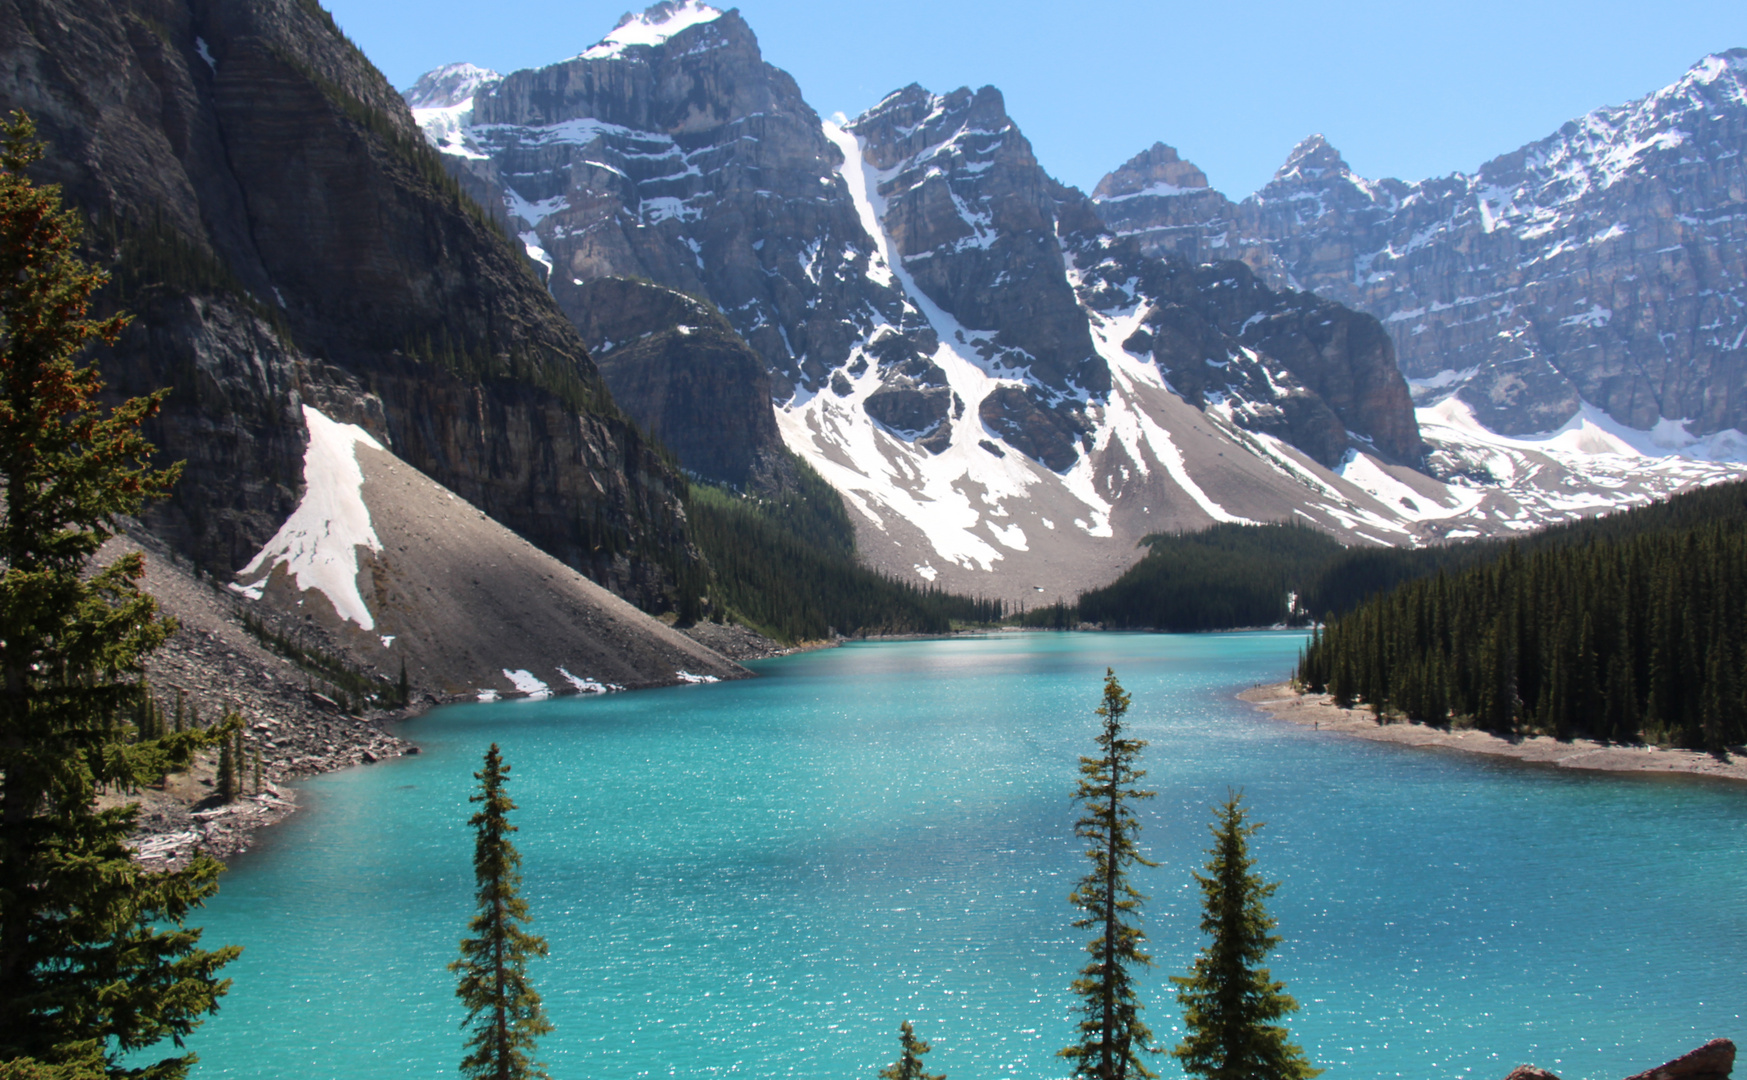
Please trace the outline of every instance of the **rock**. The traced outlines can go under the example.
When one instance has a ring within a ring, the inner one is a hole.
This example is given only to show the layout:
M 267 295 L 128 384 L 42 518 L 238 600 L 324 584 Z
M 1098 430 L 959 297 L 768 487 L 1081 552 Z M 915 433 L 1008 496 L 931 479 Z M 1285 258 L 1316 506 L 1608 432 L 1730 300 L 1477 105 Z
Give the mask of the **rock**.
M 564 291 L 565 309 L 589 345 L 617 403 L 680 459 L 682 466 L 704 478 L 742 488 L 767 480 L 784 451 L 771 406 L 772 385 L 763 360 L 711 304 L 649 282 L 623 278 L 602 278 Z
M 1505 1077 L 1505 1080 L 1561 1080 L 1554 1074 L 1532 1065 L 1520 1065 Z
M 1731 1074 L 1736 1054 L 1736 1045 L 1730 1040 L 1718 1037 L 1698 1048 L 1655 1068 L 1633 1076 L 1626 1080 L 1726 1080 Z
M 1696 1049 L 1653 1069 L 1626 1078 L 1626 1080 L 1728 1080 L 1732 1071 L 1736 1050 L 1735 1044 L 1727 1038 L 1717 1038 Z M 1531 1065 L 1520 1065 L 1503 1080 L 1560 1080 L 1555 1074 Z

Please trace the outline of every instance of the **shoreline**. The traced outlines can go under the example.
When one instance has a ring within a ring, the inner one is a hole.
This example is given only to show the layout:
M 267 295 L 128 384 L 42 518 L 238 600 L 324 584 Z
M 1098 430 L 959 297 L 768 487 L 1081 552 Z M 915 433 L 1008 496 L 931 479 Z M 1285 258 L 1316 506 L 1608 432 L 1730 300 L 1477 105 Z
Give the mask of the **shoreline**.
M 216 754 L 204 753 L 186 770 L 168 775 L 163 782 L 127 795 L 100 795 L 99 806 L 138 805 L 140 814 L 128 842 L 138 863 L 151 870 L 180 868 L 199 850 L 224 861 L 250 850 L 257 831 L 282 823 L 300 808 L 297 781 L 420 754 L 420 748 L 404 728 L 392 735 L 384 728 L 413 721 L 436 707 L 479 702 L 477 695 L 425 691 L 406 707 L 351 715 L 318 693 L 282 693 L 301 674 L 239 634 L 215 626 L 203 633 L 181 633 L 148 665 L 165 689 L 199 688 L 201 698 L 221 698 L 245 716 L 252 745 L 265 751 L 261 792 L 246 793 L 230 804 L 215 800 Z M 836 646 L 843 641 L 807 641 L 784 647 L 740 626 L 718 627 L 701 642 L 734 659 L 763 659 Z M 213 693 L 213 684 L 223 681 L 208 667 L 216 654 L 232 661 L 226 693 Z M 617 693 L 679 685 L 684 681 L 637 684 L 608 691 Z M 593 696 L 566 689 L 545 697 Z M 508 690 L 498 701 L 534 696 Z M 707 634 L 689 634 L 697 641 Z
M 1299 694 L 1287 682 L 1252 687 L 1237 694 L 1237 698 L 1275 719 L 1343 736 L 1422 749 L 1450 751 L 1509 759 L 1544 767 L 1596 772 L 1685 775 L 1747 783 L 1747 757 L 1733 754 L 1725 761 L 1703 752 L 1635 744 L 1604 743 L 1586 739 L 1558 740 L 1548 736 L 1532 736 L 1513 740 L 1476 729 L 1441 729 L 1407 721 L 1379 724 L 1367 709 L 1335 707 L 1329 695 Z

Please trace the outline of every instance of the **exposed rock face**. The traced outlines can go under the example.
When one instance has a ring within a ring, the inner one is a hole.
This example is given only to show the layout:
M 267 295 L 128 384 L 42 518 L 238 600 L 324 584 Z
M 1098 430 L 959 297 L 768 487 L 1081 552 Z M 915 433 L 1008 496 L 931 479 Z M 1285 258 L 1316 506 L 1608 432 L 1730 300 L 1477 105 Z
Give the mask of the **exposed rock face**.
M 776 478 L 784 452 L 771 405 L 771 382 L 764 363 L 712 305 L 652 283 L 623 278 L 603 278 L 584 283 L 572 293 L 576 320 L 617 402 L 688 469 L 706 479 L 738 487 L 768 487 Z
M 460 193 L 425 145 L 401 98 L 314 4 L 277 0 L 242 4 L 184 0 L 8 0 L 0 5 L 0 107 L 28 109 L 51 149 L 41 171 L 99 225 L 93 243 L 100 258 L 116 258 L 116 297 L 140 316 L 103 367 L 117 393 L 173 385 L 164 415 L 149 431 L 167 457 L 190 462 L 174 501 L 154 511 L 153 526 L 207 567 L 228 573 L 271 534 L 295 502 L 303 435 L 298 409 L 305 400 L 342 403 L 406 459 L 555 554 L 647 603 L 658 603 L 667 572 L 660 564 L 614 553 L 642 550 L 683 559 L 683 518 L 665 465 L 611 405 L 582 343 L 523 258 Z
M 847 127 L 861 141 L 864 160 L 882 175 L 876 191 L 884 206 L 881 220 L 905 271 L 924 294 L 966 327 L 992 331 L 987 357 L 999 366 L 1027 371 L 1039 385 L 1053 391 L 1103 393 L 1110 385 L 1109 369 L 1094 351 L 1087 322 L 1068 279 L 1066 263 L 1057 240 L 1057 187 L 1035 160 L 1028 142 L 1005 113 L 1002 96 L 993 86 L 936 96 L 913 84 L 882 101 Z
M 1299 144 L 1271 183 L 1238 205 L 1191 183 L 1173 184 L 1162 175 L 1176 154 L 1157 145 L 1107 177 L 1099 189 L 1098 210 L 1116 231 L 1137 238 L 1144 250 L 1198 261 L 1241 258 L 1271 284 L 1296 286 L 1377 316 L 1390 330 L 1404 371 L 1434 395 L 1454 390 L 1488 427 L 1508 434 L 1557 429 L 1589 402 L 1622 424 L 1648 430 L 1663 420 L 1685 421 L 1692 436 L 1747 428 L 1747 233 L 1740 227 L 1747 200 L 1747 50 L 1706 57 L 1675 84 L 1626 106 L 1596 110 L 1541 140 L 1484 164 L 1477 173 L 1412 183 L 1361 178 L 1320 135 Z
M 755 37 L 736 12 L 686 24 L 656 45 L 604 43 L 575 59 L 543 69 L 516 72 L 473 99 L 471 137 L 501 176 L 515 178 L 503 196 L 527 242 L 552 264 L 551 291 L 568 313 L 581 315 L 580 283 L 610 276 L 636 276 L 712 300 L 766 363 L 778 396 L 822 383 L 879 316 L 900 321 L 901 297 L 869 285 L 863 272 L 871 245 L 834 171 L 838 156 L 790 76 L 763 62 Z M 642 17 L 664 26 L 659 10 Z

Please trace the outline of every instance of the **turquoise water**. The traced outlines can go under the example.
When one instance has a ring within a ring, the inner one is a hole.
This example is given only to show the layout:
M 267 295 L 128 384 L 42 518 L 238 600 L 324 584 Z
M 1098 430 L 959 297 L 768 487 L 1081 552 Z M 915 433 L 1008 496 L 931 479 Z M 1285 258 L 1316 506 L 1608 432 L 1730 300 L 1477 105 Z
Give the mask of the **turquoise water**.
M 897 1054 L 896 1026 L 907 1017 L 935 1047 L 928 1064 L 953 1079 L 1063 1076 L 1053 1053 L 1070 1038 L 1068 982 L 1083 953 L 1065 898 L 1083 865 L 1070 828 L 1076 755 L 1090 750 L 1103 669 L 1112 664 L 1135 699 L 1130 717 L 1160 796 L 1144 806 L 1143 845 L 1161 866 L 1141 873 L 1155 959 L 1147 1014 L 1161 1041 L 1175 1042 L 1179 1017 L 1164 977 L 1184 970 L 1200 942 L 1189 868 L 1202 861 L 1209 805 L 1237 785 L 1266 826 L 1253 848 L 1263 873 L 1284 882 L 1271 905 L 1285 939 L 1271 965 L 1305 1006 L 1290 1026 L 1327 1077 L 1499 1077 L 1528 1060 L 1566 1076 L 1618 1080 L 1715 1036 L 1747 1037 L 1747 789 L 1691 781 L 1587 776 L 1331 738 L 1271 720 L 1230 699 L 1236 689 L 1286 672 L 1302 636 L 1262 633 L 1203 636 L 1031 635 L 978 640 L 859 645 L 761 663 L 759 680 L 619 695 L 443 708 L 406 726 L 423 755 L 323 778 L 304 788 L 305 809 L 234 863 L 201 920 L 210 941 L 245 945 L 224 1009 L 189 1040 L 203 1058 L 195 1077 L 454 1077 L 461 1051 L 450 961 L 471 911 L 470 775 L 493 740 L 511 764 L 527 897 L 552 955 L 531 968 L 556 1029 L 541 1045 L 554 1078 L 662 1076 L 871 1077 Z

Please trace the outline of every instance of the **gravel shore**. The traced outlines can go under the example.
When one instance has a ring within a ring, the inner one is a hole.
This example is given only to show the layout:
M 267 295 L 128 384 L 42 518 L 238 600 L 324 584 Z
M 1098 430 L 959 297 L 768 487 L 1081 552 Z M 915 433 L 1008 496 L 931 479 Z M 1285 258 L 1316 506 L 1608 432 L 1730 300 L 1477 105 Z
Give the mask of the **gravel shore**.
M 1247 689 L 1237 697 L 1279 719 L 1339 735 L 1434 750 L 1447 750 L 1501 757 L 1552 767 L 1592 771 L 1684 774 L 1747 781 L 1747 750 L 1722 758 L 1699 752 L 1634 744 L 1611 744 L 1582 739 L 1560 740 L 1544 736 L 1510 739 L 1473 729 L 1441 729 L 1404 721 L 1381 725 L 1366 708 L 1337 708 L 1329 695 L 1298 694 L 1287 682 Z

